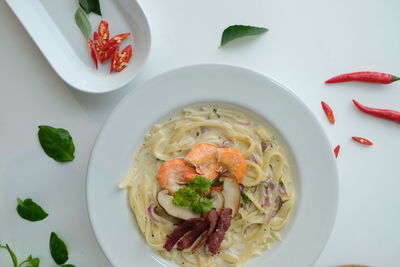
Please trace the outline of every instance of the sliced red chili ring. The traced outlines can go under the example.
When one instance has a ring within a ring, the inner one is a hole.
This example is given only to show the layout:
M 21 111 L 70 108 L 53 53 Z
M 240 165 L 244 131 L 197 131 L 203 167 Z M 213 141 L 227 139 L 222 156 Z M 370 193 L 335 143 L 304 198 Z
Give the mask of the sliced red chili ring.
M 326 103 L 323 101 L 321 101 L 321 104 L 324 111 L 327 117 L 331 124 L 334 124 L 335 123 L 335 119 L 332 108 Z
M 111 45 L 116 43 L 117 44 L 121 43 L 124 40 L 130 36 L 130 33 L 122 33 L 124 34 L 119 34 L 113 37 L 108 41 L 107 46 L 107 47 Z
M 373 144 L 370 140 L 360 137 L 354 137 L 353 135 L 352 139 L 357 142 L 363 144 L 363 145 L 372 146 Z
M 108 42 L 110 34 L 109 35 L 108 22 L 104 20 L 101 20 L 98 26 L 98 34 L 100 35 L 102 42 L 103 46 L 104 45 Z
M 337 158 L 340 150 L 340 145 L 338 145 L 334 148 L 334 152 L 335 158 Z
M 110 69 L 110 73 L 114 71 L 116 67 L 117 61 L 118 63 L 119 53 L 119 48 L 117 45 L 116 47 L 113 54 L 111 58 Z
M 88 38 L 88 43 L 89 53 L 90 53 L 93 60 L 95 64 L 96 68 L 97 70 L 98 68 L 98 62 L 96 53 L 96 49 L 95 49 L 93 40 L 89 39 Z
M 118 61 L 114 68 L 114 69 L 116 72 L 120 72 L 125 68 L 127 67 L 130 59 L 132 55 L 132 45 L 128 45 L 123 49 L 121 53 L 118 57 Z

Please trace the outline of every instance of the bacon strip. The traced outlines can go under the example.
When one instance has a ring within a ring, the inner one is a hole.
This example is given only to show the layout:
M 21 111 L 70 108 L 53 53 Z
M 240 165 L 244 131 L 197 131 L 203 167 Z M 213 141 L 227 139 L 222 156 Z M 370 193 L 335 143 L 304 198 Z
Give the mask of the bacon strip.
M 177 249 L 181 251 L 182 250 L 188 248 L 193 245 L 193 244 L 199 237 L 202 234 L 209 228 L 209 224 L 208 221 L 204 220 L 206 221 L 199 221 L 195 226 L 193 230 L 185 235 L 177 244 Z
M 192 250 L 192 254 L 205 244 L 210 236 L 214 230 L 216 226 L 218 219 L 218 214 L 215 208 L 213 208 L 209 213 L 208 211 L 207 217 L 206 217 L 209 224 L 209 227 L 207 233 L 204 234 L 201 239 Z
M 224 238 L 225 233 L 228 229 L 230 227 L 232 215 L 232 209 L 228 208 L 223 208 L 220 212 L 219 218 L 217 224 L 215 231 L 212 233 L 207 242 L 206 249 L 207 250 L 213 255 L 215 255 L 218 251 Z
M 175 245 L 185 234 L 194 229 L 198 222 L 205 222 L 206 220 L 207 219 L 201 217 L 199 218 L 192 218 L 181 223 L 169 236 L 166 241 L 164 245 L 164 247 L 167 251 L 171 251 L 171 250 Z

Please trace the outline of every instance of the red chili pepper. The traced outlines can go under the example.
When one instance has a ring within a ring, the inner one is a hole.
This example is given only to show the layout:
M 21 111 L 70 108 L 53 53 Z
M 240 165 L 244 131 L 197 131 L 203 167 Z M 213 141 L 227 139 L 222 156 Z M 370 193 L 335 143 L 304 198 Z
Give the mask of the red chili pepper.
M 114 69 L 116 72 L 120 72 L 129 65 L 128 64 L 128 63 L 132 55 L 132 45 L 129 45 L 123 49 L 121 53 L 118 57 L 118 61 L 114 68 Z
M 110 34 L 109 35 L 108 22 L 104 20 L 101 20 L 98 26 L 98 33 L 100 36 L 103 42 L 102 41 L 102 45 L 104 45 L 108 42 Z
M 97 70 L 98 68 L 98 62 L 96 52 L 94 45 L 94 42 L 90 39 L 88 39 L 88 45 L 89 51 L 94 62 L 96 67 Z
M 334 152 L 335 158 L 337 158 L 340 150 L 340 145 L 338 145 L 334 148 Z
M 358 137 L 354 137 L 353 135 L 352 139 L 357 142 L 362 144 L 364 145 L 371 146 L 374 144 L 369 140 L 364 138 Z
M 398 80 L 400 80 L 400 78 L 391 74 L 376 72 L 371 72 L 365 71 L 363 72 L 357 72 L 339 75 L 329 79 L 329 80 L 325 81 L 325 83 L 336 83 L 352 81 L 375 83 L 388 84 Z
M 94 42 L 94 46 L 100 61 L 102 64 L 105 60 L 105 55 L 107 50 L 105 50 L 103 46 L 103 42 L 100 36 L 97 32 L 94 32 L 94 37 L 93 35 Z
M 114 44 L 110 46 L 109 46 L 107 50 L 105 52 L 104 60 L 103 62 L 107 60 L 112 57 L 114 53 L 116 48 L 118 48 L 118 44 Z
M 110 69 L 110 73 L 114 71 L 116 67 L 118 61 L 119 55 L 119 49 L 118 45 L 115 49 L 111 59 Z
M 130 33 L 122 33 L 124 34 L 119 34 L 110 39 L 107 44 L 107 47 L 111 45 L 116 43 L 117 44 L 121 43 L 124 40 L 130 36 Z
M 373 108 L 365 106 L 361 104 L 355 100 L 353 100 L 354 105 L 361 111 L 367 114 L 384 119 L 400 123 L 400 113 L 399 111 L 384 109 Z
M 323 101 L 321 101 L 321 104 L 324 111 L 327 117 L 331 124 L 334 124 L 335 122 L 335 118 L 333 112 L 333 111 L 329 105 Z

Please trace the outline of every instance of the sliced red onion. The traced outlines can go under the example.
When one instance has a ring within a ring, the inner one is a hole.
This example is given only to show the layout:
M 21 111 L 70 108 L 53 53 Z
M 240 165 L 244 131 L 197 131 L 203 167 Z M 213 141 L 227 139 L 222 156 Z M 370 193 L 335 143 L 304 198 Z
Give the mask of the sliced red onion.
M 276 216 L 276 215 L 279 211 L 281 208 L 283 203 L 281 198 L 279 195 L 275 200 L 275 211 L 273 213 L 273 217 Z
M 243 184 L 239 184 L 240 191 L 242 191 L 246 188 L 245 187 Z
M 251 155 L 250 153 L 249 159 L 250 161 L 257 164 L 257 160 L 255 155 L 253 152 Z
M 155 206 L 153 203 L 149 205 L 147 209 L 149 215 L 151 219 L 155 222 L 160 223 L 160 221 L 159 216 L 155 213 L 154 208 L 155 210 Z
M 272 143 L 270 142 L 263 141 L 261 142 L 262 152 L 266 152 L 265 151 L 268 147 L 272 147 Z
M 267 194 L 264 199 L 263 206 L 268 207 L 269 207 L 271 203 L 270 202 L 269 196 Z
M 201 126 L 200 128 L 200 132 L 203 134 L 210 131 L 212 129 L 210 128 L 205 126 Z

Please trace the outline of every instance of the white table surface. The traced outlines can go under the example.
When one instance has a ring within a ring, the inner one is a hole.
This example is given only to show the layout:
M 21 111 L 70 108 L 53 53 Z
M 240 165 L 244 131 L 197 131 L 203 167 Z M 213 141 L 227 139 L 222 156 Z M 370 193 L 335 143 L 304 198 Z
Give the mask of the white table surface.
M 400 74 L 400 33 L 399 20 L 400 0 L 302 0 L 273 1 L 269 0 L 240 1 L 234 0 L 204 0 L 200 1 L 174 0 L 164 1 L 140 0 L 152 28 L 153 45 L 149 61 L 136 79 L 124 88 L 116 92 L 100 95 L 85 94 L 72 89 L 57 76 L 4 1 L 0 1 L 0 81 L 0 243 L 9 243 L 21 259 L 30 253 L 41 258 L 42 266 L 53 266 L 48 247 L 49 233 L 54 230 L 67 241 L 70 251 L 70 262 L 80 266 L 106 267 L 110 265 L 104 257 L 92 231 L 88 217 L 85 196 L 86 171 L 91 149 L 102 124 L 120 99 L 146 80 L 169 69 L 190 64 L 217 62 L 238 65 L 264 73 L 285 85 L 303 99 L 323 125 L 332 145 L 341 144 L 342 150 L 337 161 L 340 177 L 339 208 L 334 229 L 326 247 L 314 266 L 334 266 L 344 264 L 365 264 L 373 266 L 400 266 L 400 260 L 400 198 L 399 143 L 400 125 L 366 116 L 355 109 L 350 100 L 354 98 L 367 105 L 400 110 L 400 83 L 383 86 L 357 83 L 327 86 L 322 82 L 328 77 L 345 72 L 371 70 Z M 73 136 L 76 147 L 76 158 L 72 163 L 58 164 L 44 154 L 37 140 L 37 125 L 45 124 L 68 129 Z M 222 29 L 233 24 L 247 24 L 266 27 L 271 30 L 262 36 L 238 41 L 222 49 L 218 49 Z M 46 208 L 50 216 L 39 224 L 21 220 L 15 210 L 17 198 L 31 197 Z M 328 123 L 321 109 L 320 100 L 328 102 L 334 110 L 338 122 L 333 126 Z M 350 140 L 353 135 L 369 138 L 375 142 L 374 147 L 364 147 Z M 0 251 L 0 266 L 12 266 L 5 251 Z M 310 240 L 304 240 L 304 246 L 313 239 L 310 232 Z M 307 134 L 307 129 L 302 129 L 298 134 Z

